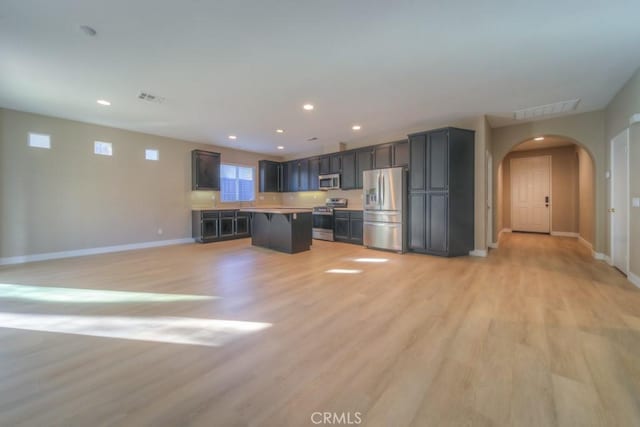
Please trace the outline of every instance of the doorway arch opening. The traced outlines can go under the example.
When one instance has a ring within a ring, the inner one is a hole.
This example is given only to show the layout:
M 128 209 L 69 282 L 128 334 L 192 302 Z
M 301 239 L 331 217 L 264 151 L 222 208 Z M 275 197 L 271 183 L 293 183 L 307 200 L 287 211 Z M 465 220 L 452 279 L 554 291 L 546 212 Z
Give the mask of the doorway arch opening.
M 535 232 L 578 238 L 583 244 L 592 250 L 595 244 L 596 222 L 596 173 L 594 157 L 587 147 L 575 139 L 562 135 L 533 135 L 526 139 L 514 142 L 510 149 L 498 162 L 494 183 L 495 207 L 494 213 L 495 237 L 498 243 L 502 233 L 514 231 Z

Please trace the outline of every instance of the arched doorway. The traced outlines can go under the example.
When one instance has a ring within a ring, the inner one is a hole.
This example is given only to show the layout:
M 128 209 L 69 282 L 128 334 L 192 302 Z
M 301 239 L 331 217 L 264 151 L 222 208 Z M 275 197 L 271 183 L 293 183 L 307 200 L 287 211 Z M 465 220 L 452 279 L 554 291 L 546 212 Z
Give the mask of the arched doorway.
M 510 150 L 499 159 L 494 184 L 494 224 L 496 241 L 499 245 L 500 234 L 512 231 L 539 231 L 558 236 L 575 237 L 592 251 L 595 244 L 596 235 L 596 175 L 594 159 L 588 148 L 575 139 L 561 135 L 533 135 L 526 139 L 514 142 Z M 515 164 L 519 168 L 534 163 L 533 159 L 537 159 L 539 163 L 549 162 L 548 170 L 549 180 L 548 227 L 536 230 L 523 227 L 520 220 L 514 225 L 514 211 L 521 212 L 523 207 L 516 204 L 512 195 L 517 192 L 519 186 L 526 185 L 521 181 L 512 182 L 513 168 Z

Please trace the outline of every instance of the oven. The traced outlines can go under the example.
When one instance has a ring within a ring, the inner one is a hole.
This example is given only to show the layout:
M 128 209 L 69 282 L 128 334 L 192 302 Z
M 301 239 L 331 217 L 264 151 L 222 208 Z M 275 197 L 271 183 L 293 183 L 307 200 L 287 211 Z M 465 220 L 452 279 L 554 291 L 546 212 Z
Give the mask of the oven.
M 313 207 L 312 218 L 312 237 L 315 239 L 334 241 L 334 217 L 332 208 L 324 206 Z

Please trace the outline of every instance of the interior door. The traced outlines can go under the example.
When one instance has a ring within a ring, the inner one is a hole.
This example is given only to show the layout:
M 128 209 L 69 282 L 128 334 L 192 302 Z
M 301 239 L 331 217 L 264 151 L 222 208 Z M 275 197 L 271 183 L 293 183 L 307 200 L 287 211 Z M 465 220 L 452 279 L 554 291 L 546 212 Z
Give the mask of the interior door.
M 628 273 L 628 236 L 629 238 L 628 219 L 629 210 L 628 203 L 629 197 L 628 158 L 629 130 L 627 129 L 611 140 L 611 206 L 610 210 L 611 220 L 611 242 L 612 264 L 621 271 L 626 274 Z
M 515 231 L 550 233 L 551 193 L 551 156 L 539 156 L 537 157 L 515 158 L 510 161 L 511 209 L 511 227 Z

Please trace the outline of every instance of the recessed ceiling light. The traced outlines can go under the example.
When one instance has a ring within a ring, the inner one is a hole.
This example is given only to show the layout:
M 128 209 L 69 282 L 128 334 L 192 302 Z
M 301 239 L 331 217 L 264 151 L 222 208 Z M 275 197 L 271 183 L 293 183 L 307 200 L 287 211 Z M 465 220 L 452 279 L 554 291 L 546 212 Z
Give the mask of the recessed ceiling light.
M 544 140 L 544 137 L 537 137 L 533 139 L 536 141 L 540 141 Z
M 352 128 L 352 130 L 357 131 L 361 129 L 361 126 L 359 125 L 353 125 Z
M 282 129 L 276 129 L 276 132 L 279 133 L 284 133 L 284 130 Z
M 231 140 L 236 140 L 237 138 L 237 136 L 235 135 L 230 135 L 227 137 Z
M 304 110 L 310 111 L 314 109 L 314 105 L 310 104 L 304 104 L 303 107 Z
M 99 104 L 105 106 L 110 106 L 111 104 L 112 103 L 106 100 L 100 99 L 96 101 Z
M 286 147 L 282 146 L 277 146 L 278 151 L 279 150 L 282 150 Z

